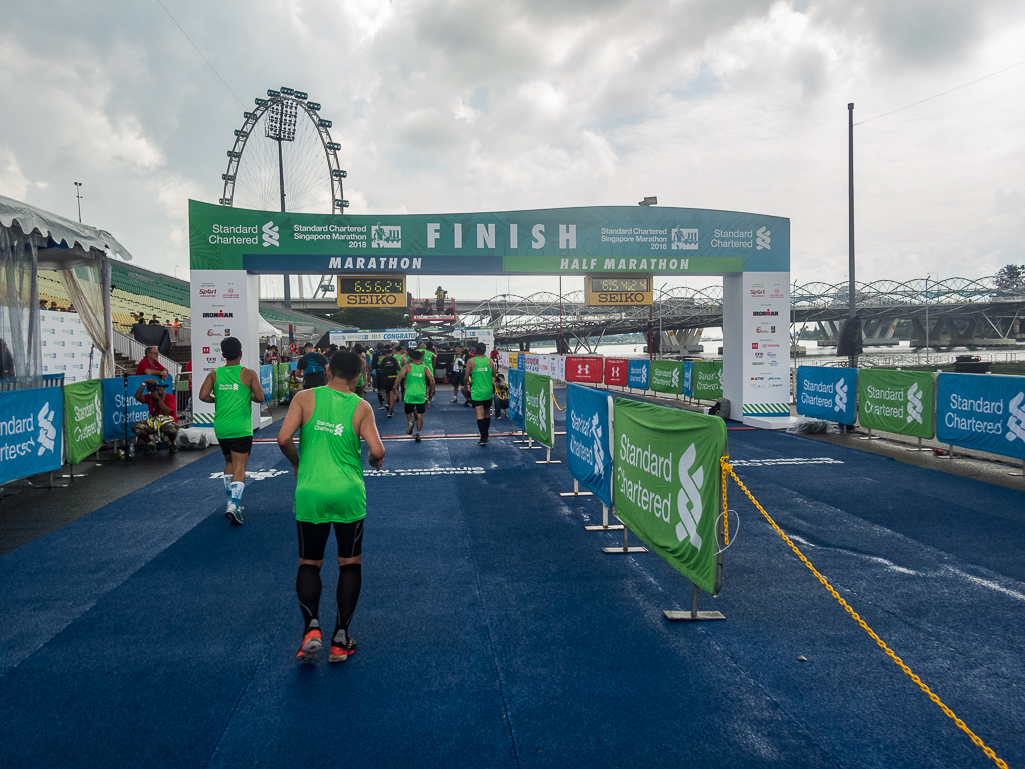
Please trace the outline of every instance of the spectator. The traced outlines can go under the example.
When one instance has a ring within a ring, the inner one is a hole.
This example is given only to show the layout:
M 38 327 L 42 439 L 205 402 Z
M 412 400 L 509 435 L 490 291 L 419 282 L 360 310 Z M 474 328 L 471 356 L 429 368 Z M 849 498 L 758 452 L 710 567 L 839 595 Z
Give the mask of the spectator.
M 55 301 L 51 301 L 49 309 L 52 311 L 59 311 L 59 308 L 60 309 Z
M 497 366 L 499 359 L 499 352 L 497 348 L 493 348 L 490 354 L 491 359 Z
M 181 325 L 180 320 L 179 318 L 175 317 L 173 324 L 174 327 L 178 327 Z
M 41 310 L 45 310 L 49 308 L 45 299 L 41 299 L 40 301 L 39 299 L 39 305 Z
M 504 375 L 500 374 L 496 377 L 495 414 L 496 420 L 501 420 L 503 408 L 507 412 L 509 408 L 509 390 L 508 385 L 505 381 Z
M 66 312 L 72 312 L 72 313 L 76 312 L 76 310 L 73 303 L 72 303 L 66 308 Z
M 157 317 L 156 314 L 153 314 L 149 322 L 149 325 L 161 325 L 160 322 Z
M 168 376 L 166 369 L 158 360 L 158 351 L 157 347 L 146 347 L 145 356 L 139 363 L 135 375 L 155 376 L 166 380 Z
M 147 379 L 137 390 L 134 396 L 136 400 L 148 406 L 150 416 L 148 420 L 140 420 L 132 425 L 132 430 L 137 437 L 137 443 L 143 446 L 144 454 L 152 454 L 156 449 L 157 443 L 167 441 L 171 453 L 176 453 L 178 449 L 176 439 L 179 427 L 176 418 L 176 400 L 174 395 L 166 392 L 166 387 L 164 383 L 154 379 Z
M 276 345 L 272 345 L 267 348 L 265 355 L 265 364 L 276 364 L 281 362 Z
M 436 305 L 438 314 L 444 314 L 445 304 L 445 300 L 447 296 L 447 292 L 439 285 L 435 292 L 436 300 Z

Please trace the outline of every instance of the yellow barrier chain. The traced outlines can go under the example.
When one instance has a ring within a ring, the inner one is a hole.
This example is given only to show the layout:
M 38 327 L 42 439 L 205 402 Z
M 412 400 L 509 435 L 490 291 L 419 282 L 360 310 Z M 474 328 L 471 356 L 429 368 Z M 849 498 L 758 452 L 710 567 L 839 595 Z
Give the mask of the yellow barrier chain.
M 552 401 L 558 410 L 563 412 L 567 409 L 563 407 L 562 406 L 561 408 L 555 398 L 554 393 L 552 393 L 551 396 Z
M 724 549 L 729 546 L 729 530 L 728 519 L 727 496 L 728 470 L 729 466 L 724 456 L 721 460 L 722 472 L 722 482 L 721 486 L 722 492 L 722 501 L 724 524 Z
M 973 743 L 979 747 L 1002 769 L 1008 769 L 1007 763 L 1001 759 L 945 704 L 939 698 L 887 645 L 847 603 L 832 586 L 810 562 L 757 501 L 736 474 L 726 458 L 720 458 L 724 480 L 724 507 L 725 505 L 725 480 L 727 473 L 735 480 L 742 490 L 775 530 L 791 548 L 804 564 L 819 580 L 839 603 L 884 651 L 921 689 L 963 731 L 968 735 Z

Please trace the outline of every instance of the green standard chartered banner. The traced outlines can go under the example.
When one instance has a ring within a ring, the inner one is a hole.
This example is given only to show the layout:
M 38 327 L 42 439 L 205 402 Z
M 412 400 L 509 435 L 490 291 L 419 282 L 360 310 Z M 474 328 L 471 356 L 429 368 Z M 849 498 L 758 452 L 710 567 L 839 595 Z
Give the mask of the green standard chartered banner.
M 64 386 L 64 413 L 66 433 L 66 449 L 67 461 L 72 464 L 78 463 L 99 449 L 103 442 L 102 403 L 102 380 L 93 379 Z
M 649 389 L 656 392 L 676 394 L 683 394 L 683 378 L 684 361 L 654 360 L 650 364 Z
M 280 400 L 288 398 L 289 392 L 289 376 L 290 372 L 288 363 L 278 363 L 274 364 L 274 399 Z
M 934 415 L 934 374 L 930 372 L 917 372 L 874 369 L 861 369 L 858 374 L 858 418 L 862 427 L 928 439 L 932 438 L 935 430 Z
M 621 398 L 614 402 L 614 501 L 616 515 L 644 542 L 702 590 L 715 594 L 717 549 L 716 526 L 721 504 L 721 483 L 720 460 L 726 447 L 726 424 L 719 418 Z
M 524 413 L 525 429 L 528 435 L 549 448 L 554 445 L 554 423 L 551 403 L 552 395 L 552 379 L 548 376 L 525 372 L 524 377 Z
M 694 361 L 691 381 L 692 397 L 698 400 L 716 400 L 722 397 L 722 361 Z

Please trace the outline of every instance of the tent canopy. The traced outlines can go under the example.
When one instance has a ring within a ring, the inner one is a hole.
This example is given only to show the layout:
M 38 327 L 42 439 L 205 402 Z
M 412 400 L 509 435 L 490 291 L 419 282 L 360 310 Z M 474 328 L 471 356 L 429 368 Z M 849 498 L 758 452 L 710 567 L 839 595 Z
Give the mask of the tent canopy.
M 131 260 L 132 256 L 110 233 L 60 216 L 4 196 L 0 196 L 0 227 L 19 230 L 34 241 L 38 254 L 38 269 L 63 269 L 93 263 L 97 253 L 90 255 L 90 251 Z

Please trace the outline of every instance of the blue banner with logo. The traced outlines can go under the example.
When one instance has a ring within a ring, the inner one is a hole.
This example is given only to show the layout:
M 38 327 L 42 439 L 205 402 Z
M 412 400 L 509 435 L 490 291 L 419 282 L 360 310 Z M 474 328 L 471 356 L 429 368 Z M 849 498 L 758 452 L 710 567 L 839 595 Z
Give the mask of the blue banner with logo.
M 693 398 L 693 361 L 684 361 L 683 386 L 682 395 Z
M 799 366 L 797 370 L 796 385 L 796 408 L 799 415 L 850 425 L 855 424 L 857 417 L 856 401 L 857 385 L 857 369 L 844 367 L 806 366 Z
M 259 375 L 260 383 L 265 395 L 268 400 L 272 399 L 273 395 L 274 374 L 273 365 L 266 364 L 259 367 Z
M 526 353 L 520 352 L 517 357 L 517 369 L 521 371 L 526 371 Z
M 525 430 L 525 411 L 524 388 L 525 372 L 518 369 L 509 369 L 508 373 L 509 401 L 509 416 L 512 422 L 522 430 Z
M 135 392 L 147 379 L 154 378 L 143 375 L 127 377 L 127 388 L 122 377 L 102 379 L 103 421 L 103 441 L 124 440 L 126 432 L 126 389 L 127 391 L 127 434 L 132 435 L 131 427 L 135 422 L 149 418 L 149 407 L 137 401 L 134 397 Z
M 607 392 L 569 383 L 567 387 L 567 403 L 566 420 L 568 465 L 572 475 L 584 488 L 590 491 L 606 505 L 612 507 L 612 456 L 610 420 L 611 398 Z
M 60 387 L 46 387 L 0 393 L 0 483 L 58 469 L 62 466 L 63 414 L 63 393 Z
M 1025 377 L 1013 376 L 940 373 L 938 377 L 937 408 L 937 437 L 941 442 L 1025 460 Z
M 633 388 L 647 390 L 649 379 L 649 360 L 635 360 L 631 359 L 628 364 L 628 387 Z

